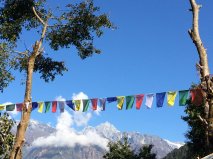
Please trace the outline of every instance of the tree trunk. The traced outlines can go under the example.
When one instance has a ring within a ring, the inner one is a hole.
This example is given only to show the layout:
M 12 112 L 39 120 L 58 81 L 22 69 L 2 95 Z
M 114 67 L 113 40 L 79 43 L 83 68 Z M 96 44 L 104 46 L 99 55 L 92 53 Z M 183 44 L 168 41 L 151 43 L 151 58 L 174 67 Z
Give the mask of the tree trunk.
M 17 128 L 15 143 L 12 150 L 10 155 L 10 159 L 21 159 L 22 157 L 22 148 L 25 141 L 25 133 L 27 129 L 30 119 L 30 117 L 32 109 L 31 92 L 32 92 L 32 83 L 34 68 L 36 58 L 40 53 L 40 51 L 43 41 L 47 28 L 47 23 L 46 21 L 43 28 L 41 37 L 39 41 L 35 41 L 37 42 L 34 44 L 32 53 L 28 60 L 27 71 L 27 77 L 26 81 L 25 94 L 22 112 L 22 115 L 21 120 Z
M 22 110 L 22 115 L 21 120 L 18 126 L 17 125 L 17 130 L 15 143 L 13 147 L 12 151 L 10 155 L 10 159 L 21 159 L 22 157 L 22 147 L 25 141 L 24 136 L 25 138 L 25 133 L 28 126 L 29 120 L 30 122 L 30 118 L 32 107 L 31 95 L 32 85 L 33 73 L 36 56 L 36 52 L 35 54 L 36 49 L 35 48 L 38 47 L 37 44 L 35 44 L 34 49 L 32 54 L 29 58 L 28 62 L 27 75 L 26 83 L 25 96 L 23 105 Z
M 191 38 L 197 49 L 197 50 L 199 57 L 199 64 L 196 65 L 199 67 L 200 73 L 200 77 L 201 83 L 200 85 L 204 93 L 205 107 L 205 119 L 207 122 L 208 123 L 206 129 L 206 148 L 209 153 L 213 152 L 213 83 L 211 79 L 210 78 L 210 73 L 208 63 L 207 52 L 204 46 L 200 37 L 199 30 L 199 22 L 198 24 L 199 16 L 199 11 L 201 7 L 201 5 L 196 4 L 196 0 L 189 0 L 192 8 L 190 11 L 192 11 L 193 15 L 193 20 L 192 29 L 188 31 Z

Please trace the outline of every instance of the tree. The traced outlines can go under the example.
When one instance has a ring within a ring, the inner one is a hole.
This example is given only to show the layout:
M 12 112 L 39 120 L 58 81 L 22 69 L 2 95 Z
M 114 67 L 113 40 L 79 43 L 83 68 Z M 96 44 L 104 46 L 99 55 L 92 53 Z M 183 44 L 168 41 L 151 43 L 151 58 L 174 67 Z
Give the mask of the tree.
M 205 124 L 205 137 L 204 135 L 205 140 L 206 150 L 210 151 L 207 153 L 211 153 L 213 149 L 213 78 L 210 77 L 210 72 L 208 64 L 207 51 L 204 46 L 201 39 L 199 32 L 199 22 L 198 24 L 199 16 L 199 11 L 201 7 L 201 5 L 197 5 L 196 0 L 189 0 L 191 7 L 190 12 L 191 10 L 193 15 L 192 28 L 188 32 L 197 50 L 199 57 L 199 63 L 197 63 L 197 68 L 199 69 L 200 75 L 200 83 L 199 88 L 202 89 L 203 93 L 204 103 L 204 114 L 203 119 L 200 115 L 199 119 Z
M 145 146 L 144 145 L 141 149 L 140 147 L 139 153 L 137 158 L 140 159 L 155 159 L 156 158 L 156 154 L 151 152 L 151 151 L 153 147 L 153 145 L 149 145 Z
M 5 112 L 2 116 L 0 113 L 0 158 L 5 159 L 9 159 L 9 155 L 13 145 L 15 137 L 11 132 L 12 127 L 14 126 L 15 122 L 13 119 L 10 119 L 8 114 L 6 113 Z
M 188 131 L 185 136 L 188 140 L 187 142 L 188 152 L 186 153 L 190 154 L 190 157 L 196 159 L 199 155 L 199 157 L 207 155 L 209 152 L 208 147 L 206 144 L 206 137 L 205 139 L 206 133 L 206 124 L 201 120 L 204 116 L 205 118 L 205 108 L 204 103 L 199 106 L 196 106 L 192 103 L 191 98 L 187 101 L 187 105 L 185 109 L 186 116 L 182 117 L 183 120 L 187 122 L 190 129 Z M 196 89 L 197 86 L 193 86 L 192 89 Z
M 155 159 L 157 154 L 151 153 L 151 148 L 152 150 L 153 145 L 150 145 L 144 146 L 141 148 L 140 148 L 138 153 L 131 149 L 130 143 L 129 145 L 127 137 L 124 137 L 123 142 L 121 141 L 114 142 L 110 142 L 108 143 L 109 151 L 103 157 L 103 158 L 108 159 L 141 159 Z
M 37 72 L 41 74 L 41 78 L 48 82 L 54 80 L 56 75 L 62 75 L 67 69 L 62 61 L 54 61 L 51 57 L 49 53 L 44 53 L 43 43 L 49 44 L 49 45 L 54 52 L 62 48 L 69 48 L 74 45 L 78 51 L 78 55 L 83 59 L 92 55 L 95 53 L 99 54 L 100 50 L 95 48 L 93 44 L 94 38 L 103 35 L 103 27 L 108 28 L 112 28 L 113 26 L 106 14 L 101 14 L 99 11 L 101 8 L 94 6 L 93 0 L 89 0 L 76 4 L 67 4 L 66 9 L 62 11 L 59 8 L 55 14 L 48 8 L 44 0 L 0 0 L 0 54 L 1 52 L 0 61 L 0 71 L 3 75 L 0 79 L 0 88 L 2 92 L 9 83 L 10 82 L 15 79 L 12 70 L 18 70 L 26 73 L 26 83 L 24 100 L 22 106 L 22 116 L 17 128 L 16 138 L 15 143 L 11 152 L 10 159 L 20 159 L 22 155 L 21 152 L 24 141 L 25 132 L 28 126 L 32 109 L 32 102 L 31 97 L 33 73 Z M 22 38 L 22 33 L 26 31 L 37 33 L 40 36 L 35 42 L 31 49 L 27 49 L 23 51 L 17 51 L 18 47 L 18 41 Z

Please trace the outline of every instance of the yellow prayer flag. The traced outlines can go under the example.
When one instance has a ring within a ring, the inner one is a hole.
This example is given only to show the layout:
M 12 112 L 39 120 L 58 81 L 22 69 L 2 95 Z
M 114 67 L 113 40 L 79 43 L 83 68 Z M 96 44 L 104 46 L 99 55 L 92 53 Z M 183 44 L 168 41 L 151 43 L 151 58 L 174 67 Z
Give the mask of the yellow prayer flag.
M 43 111 L 44 102 L 39 102 L 38 105 L 38 112 L 40 113 L 44 112 Z
M 75 106 L 75 110 L 78 111 L 80 110 L 81 100 L 74 100 Z
M 120 111 L 123 107 L 123 105 L 125 97 L 123 96 L 118 96 L 117 99 L 117 103 L 118 101 L 117 106 Z
M 0 105 L 0 111 L 6 110 L 5 109 L 5 105 Z
M 167 92 L 167 102 L 168 106 L 174 106 L 176 95 L 177 97 L 177 92 L 175 91 L 173 92 Z

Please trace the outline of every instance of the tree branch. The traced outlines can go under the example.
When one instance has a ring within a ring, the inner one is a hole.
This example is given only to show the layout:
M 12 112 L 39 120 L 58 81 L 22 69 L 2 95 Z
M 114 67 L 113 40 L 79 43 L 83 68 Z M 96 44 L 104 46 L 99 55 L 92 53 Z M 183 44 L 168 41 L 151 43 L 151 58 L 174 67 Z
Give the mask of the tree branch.
M 207 55 L 206 50 L 203 45 L 202 41 L 200 37 L 199 30 L 199 23 L 198 25 L 199 17 L 199 10 L 201 7 L 201 5 L 198 5 L 196 2 L 196 0 L 189 0 L 191 5 L 191 9 L 193 14 L 193 19 L 192 30 L 191 28 L 188 32 L 191 38 L 197 49 L 200 59 L 200 66 L 204 68 L 201 70 L 200 71 L 202 78 L 209 75 L 209 71 Z
M 45 23 L 42 18 L 38 15 L 35 9 L 35 7 L 32 7 L 32 9 L 35 15 L 42 24 L 45 25 Z
M 199 115 L 198 116 L 198 117 L 201 121 L 207 125 L 208 125 L 207 121 L 204 119 Z

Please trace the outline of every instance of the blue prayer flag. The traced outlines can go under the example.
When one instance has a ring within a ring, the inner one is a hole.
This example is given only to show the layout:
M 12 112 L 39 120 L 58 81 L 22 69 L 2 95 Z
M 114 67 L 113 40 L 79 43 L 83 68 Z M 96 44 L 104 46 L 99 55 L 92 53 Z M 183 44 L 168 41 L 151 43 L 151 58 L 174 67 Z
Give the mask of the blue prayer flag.
M 161 92 L 163 93 L 156 93 L 156 97 L 157 107 L 162 107 L 164 102 L 164 97 L 165 99 L 166 92 Z
M 117 101 L 117 97 L 108 97 L 107 99 L 108 103 L 114 102 Z
M 67 102 L 66 100 L 66 105 L 68 105 L 71 109 L 75 111 L 75 107 L 74 104 L 72 100 L 68 100 Z

